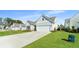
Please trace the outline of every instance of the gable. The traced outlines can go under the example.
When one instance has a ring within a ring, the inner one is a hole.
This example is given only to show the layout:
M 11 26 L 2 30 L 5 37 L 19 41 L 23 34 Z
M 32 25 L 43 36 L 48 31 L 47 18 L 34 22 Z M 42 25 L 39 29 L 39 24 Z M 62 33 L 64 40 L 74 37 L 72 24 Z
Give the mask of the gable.
M 43 25 L 48 26 L 46 25 L 51 25 L 51 22 L 47 21 L 44 17 L 40 17 L 37 21 L 36 23 L 37 27 L 39 24 L 40 26 Z
M 30 26 L 30 25 L 27 21 L 26 24 L 25 22 L 26 26 Z

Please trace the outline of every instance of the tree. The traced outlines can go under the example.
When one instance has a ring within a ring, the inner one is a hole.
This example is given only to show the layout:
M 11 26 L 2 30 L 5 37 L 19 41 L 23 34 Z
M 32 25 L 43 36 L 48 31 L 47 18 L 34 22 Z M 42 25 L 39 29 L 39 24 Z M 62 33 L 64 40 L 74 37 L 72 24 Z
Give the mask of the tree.
M 57 30 L 60 30 L 60 26 L 59 24 Z
M 78 32 L 79 34 L 79 28 L 77 28 L 76 32 Z
M 76 26 L 72 26 L 72 32 L 76 32 L 75 27 Z
M 23 24 L 23 22 L 19 20 L 15 20 L 11 18 L 7 18 L 9 17 L 5 18 L 6 23 L 4 27 L 5 30 L 6 27 L 10 27 L 10 26 L 14 24 L 12 23 Z
M 61 24 L 62 25 L 58 25 L 58 30 L 64 30 L 64 26 Z
M 15 20 L 11 18 L 6 18 L 7 25 L 10 26 L 14 23 L 22 24 L 24 23 L 20 20 Z
M 5 19 L 7 23 L 7 24 L 5 25 L 10 26 L 14 23 L 14 20 L 10 18 L 5 18 Z
M 2 20 L 1 16 L 0 19 L 1 20 Z

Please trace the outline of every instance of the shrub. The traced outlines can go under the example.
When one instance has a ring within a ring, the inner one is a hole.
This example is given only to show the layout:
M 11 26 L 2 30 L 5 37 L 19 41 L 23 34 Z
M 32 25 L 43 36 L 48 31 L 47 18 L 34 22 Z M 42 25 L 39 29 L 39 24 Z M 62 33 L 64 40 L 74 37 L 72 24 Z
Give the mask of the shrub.
M 77 28 L 76 31 L 77 32 L 79 33 L 79 28 Z
M 64 29 L 65 31 L 70 32 L 72 30 L 68 27 Z
M 74 26 L 72 26 L 72 33 L 76 32 L 76 30 Z
M 58 25 L 58 30 L 57 28 L 58 32 L 60 30 L 64 30 L 64 26 L 61 24 L 62 25 Z

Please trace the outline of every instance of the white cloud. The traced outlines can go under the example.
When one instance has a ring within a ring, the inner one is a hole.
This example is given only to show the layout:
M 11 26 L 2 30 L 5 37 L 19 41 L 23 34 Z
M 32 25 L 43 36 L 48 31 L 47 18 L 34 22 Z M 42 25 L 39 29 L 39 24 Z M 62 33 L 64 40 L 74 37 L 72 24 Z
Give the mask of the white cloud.
M 48 14 L 55 14 L 64 13 L 66 11 L 62 10 L 51 10 L 46 13 Z

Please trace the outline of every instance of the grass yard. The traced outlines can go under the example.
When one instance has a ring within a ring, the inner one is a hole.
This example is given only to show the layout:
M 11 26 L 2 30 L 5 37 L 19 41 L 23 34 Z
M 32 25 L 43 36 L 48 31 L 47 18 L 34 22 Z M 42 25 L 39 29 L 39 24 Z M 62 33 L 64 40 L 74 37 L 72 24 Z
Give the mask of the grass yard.
M 56 31 L 58 32 L 53 32 L 47 35 L 32 43 L 22 48 L 78 48 L 79 46 L 79 33 L 72 33 L 71 34 L 74 34 L 76 36 L 76 40 L 73 44 L 73 42 L 69 42 L 61 39 L 67 39 L 68 35 L 69 34 L 71 33 L 67 33 L 69 32 L 60 31 Z
M 2 31 L 0 32 L 0 36 L 3 36 L 16 34 L 27 32 L 30 32 L 25 30 L 21 30 L 13 31 L 15 30 L 11 30 L 9 31 Z

